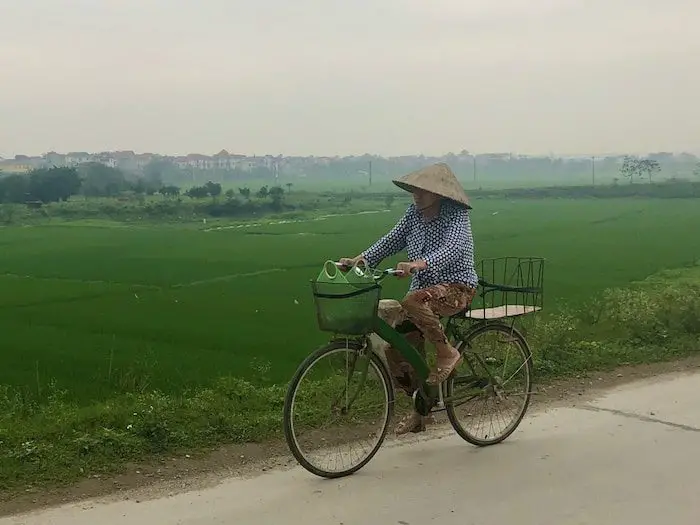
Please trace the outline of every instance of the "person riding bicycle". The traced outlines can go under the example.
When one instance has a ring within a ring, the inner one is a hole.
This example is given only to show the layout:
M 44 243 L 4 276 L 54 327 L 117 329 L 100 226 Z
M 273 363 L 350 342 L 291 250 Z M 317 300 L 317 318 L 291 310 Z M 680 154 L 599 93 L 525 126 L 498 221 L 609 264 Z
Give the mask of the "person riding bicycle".
M 399 263 L 396 268 L 403 271 L 402 277 L 413 275 L 407 295 L 401 301 L 381 300 L 378 315 L 394 327 L 408 321 L 418 328 L 404 336 L 425 356 L 424 343 L 426 339 L 435 345 L 437 357 L 436 368 L 431 371 L 428 383 L 437 385 L 445 380 L 462 360 L 461 354 L 448 342 L 439 317 L 454 315 L 466 309 L 470 304 L 476 292 L 478 278 L 474 264 L 474 251 L 469 211 L 472 207 L 464 190 L 447 163 L 437 163 L 406 175 L 392 182 L 400 188 L 412 193 L 414 201 L 391 230 L 362 253 L 353 258 L 343 258 L 338 262 L 347 267 L 362 263 L 374 269 L 385 258 L 406 250 L 409 261 Z M 396 349 L 389 347 L 385 352 L 394 381 L 410 396 L 418 388 L 419 382 L 411 366 Z M 425 430 L 425 419 L 415 411 L 402 420 L 396 428 L 396 435 Z

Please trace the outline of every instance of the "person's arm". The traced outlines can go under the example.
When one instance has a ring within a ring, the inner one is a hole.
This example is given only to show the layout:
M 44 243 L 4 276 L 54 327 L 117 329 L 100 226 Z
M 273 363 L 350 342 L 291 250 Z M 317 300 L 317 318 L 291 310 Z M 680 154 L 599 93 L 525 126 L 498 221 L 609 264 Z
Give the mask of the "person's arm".
M 375 268 L 382 260 L 399 252 L 405 248 L 407 243 L 406 239 L 409 229 L 409 216 L 411 209 L 409 208 L 403 216 L 390 231 L 362 253 L 361 256 L 364 257 L 370 267 Z
M 443 266 L 447 266 L 455 262 L 464 256 L 473 242 L 468 209 L 462 208 L 456 212 L 449 222 L 443 243 L 439 248 L 427 254 L 423 259 L 428 270 L 436 270 Z

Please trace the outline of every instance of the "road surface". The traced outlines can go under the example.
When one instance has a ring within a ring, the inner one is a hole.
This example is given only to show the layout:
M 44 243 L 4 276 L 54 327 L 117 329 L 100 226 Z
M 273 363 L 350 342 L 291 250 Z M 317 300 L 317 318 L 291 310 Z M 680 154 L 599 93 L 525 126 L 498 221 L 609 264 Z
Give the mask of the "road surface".
M 480 449 L 467 444 L 450 431 L 437 433 L 437 438 L 409 438 L 407 445 L 386 445 L 365 468 L 353 476 L 339 480 L 321 480 L 298 468 L 284 471 L 265 472 L 255 478 L 227 480 L 212 488 L 157 499 L 83 503 L 31 514 L 0 519 L 0 525 L 212 525 L 216 524 L 353 525 L 422 525 L 433 523 L 444 525 L 502 525 L 508 523 L 523 525 L 697 525 L 700 515 L 700 374 L 678 376 L 631 384 L 609 391 L 607 395 L 572 408 L 558 408 L 529 415 L 511 438 L 501 445 Z

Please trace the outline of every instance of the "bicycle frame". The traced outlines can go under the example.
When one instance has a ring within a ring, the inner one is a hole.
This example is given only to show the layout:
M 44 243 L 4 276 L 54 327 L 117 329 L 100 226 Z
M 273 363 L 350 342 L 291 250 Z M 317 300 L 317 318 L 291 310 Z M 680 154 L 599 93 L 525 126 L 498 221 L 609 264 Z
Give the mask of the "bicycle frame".
M 375 318 L 374 329 L 376 334 L 383 340 L 399 351 L 404 358 L 411 364 L 416 373 L 423 383 L 427 381 L 430 371 L 428 365 L 416 348 L 412 345 L 397 331 L 393 328 L 385 321 L 378 316 Z
M 425 401 L 435 401 L 439 399 L 443 403 L 448 402 L 452 403 L 464 400 L 479 392 L 480 388 L 475 388 L 473 392 L 468 391 L 458 396 L 442 397 L 444 383 L 438 385 L 426 384 L 430 373 L 430 369 L 426 361 L 417 349 L 406 340 L 398 331 L 393 328 L 385 321 L 377 316 L 375 320 L 374 333 L 394 348 L 410 363 L 421 382 L 419 392 L 423 392 Z M 462 378 L 465 382 L 473 381 L 479 377 L 475 375 Z M 490 381 L 496 381 L 483 362 L 481 364 L 487 371 Z M 452 331 L 449 322 L 445 332 L 449 336 Z M 481 361 L 480 356 L 475 356 L 477 360 Z M 360 382 L 364 383 L 364 379 Z

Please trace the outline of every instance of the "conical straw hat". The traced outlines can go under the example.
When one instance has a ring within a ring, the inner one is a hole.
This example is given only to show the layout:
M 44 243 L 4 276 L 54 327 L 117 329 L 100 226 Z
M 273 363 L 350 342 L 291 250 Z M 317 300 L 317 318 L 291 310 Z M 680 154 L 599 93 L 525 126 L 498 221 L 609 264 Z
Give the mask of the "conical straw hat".
M 400 188 L 410 192 L 415 188 L 422 189 L 444 197 L 461 204 L 471 209 L 468 198 L 464 190 L 454 174 L 448 165 L 444 163 L 438 163 L 410 173 L 392 182 Z

